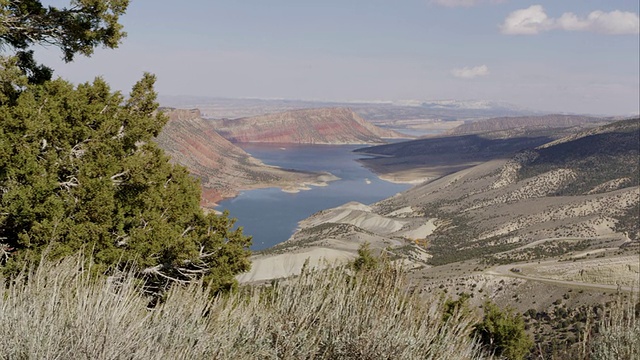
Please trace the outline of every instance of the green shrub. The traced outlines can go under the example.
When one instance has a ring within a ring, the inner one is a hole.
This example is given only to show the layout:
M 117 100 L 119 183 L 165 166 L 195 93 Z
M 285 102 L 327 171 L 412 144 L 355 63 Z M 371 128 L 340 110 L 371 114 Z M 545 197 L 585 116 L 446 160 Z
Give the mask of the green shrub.
M 524 358 L 529 352 L 533 344 L 529 336 L 525 331 L 524 322 L 520 314 L 515 313 L 513 309 L 509 308 L 503 311 L 494 303 L 487 301 L 483 306 L 484 314 L 482 321 L 475 326 L 475 333 L 487 350 L 499 356 L 503 356 L 512 360 L 519 360 Z
M 378 260 L 373 254 L 370 248 L 369 243 L 364 243 L 359 247 L 358 252 L 358 257 L 354 260 L 353 264 L 353 268 L 357 271 L 366 270 L 370 270 L 378 266 Z

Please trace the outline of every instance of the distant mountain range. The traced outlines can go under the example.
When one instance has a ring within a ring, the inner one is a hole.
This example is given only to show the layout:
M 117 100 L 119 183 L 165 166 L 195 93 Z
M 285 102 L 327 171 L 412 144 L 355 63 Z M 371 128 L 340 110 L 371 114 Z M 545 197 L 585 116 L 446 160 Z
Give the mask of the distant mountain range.
M 296 110 L 245 118 L 236 119 L 210 120 L 219 134 L 234 143 L 245 143 L 249 142 L 268 143 L 325 144 L 376 144 L 385 143 L 384 138 L 404 138 L 408 137 L 387 129 L 383 129 L 369 123 L 348 108 L 321 108 Z
M 375 123 L 393 120 L 438 119 L 446 121 L 464 119 L 474 119 L 507 116 L 539 115 L 543 113 L 541 112 L 520 107 L 510 103 L 480 100 L 440 100 L 368 101 L 338 102 L 277 99 L 235 99 L 177 96 L 169 97 L 165 96 L 159 98 L 162 105 L 182 108 L 189 107 L 196 107 L 202 110 L 205 117 L 219 119 L 248 117 L 300 109 L 335 107 L 348 107 L 364 118 Z
M 236 196 L 238 191 L 266 187 L 280 187 L 288 191 L 297 191 L 311 185 L 322 185 L 337 178 L 327 173 L 315 173 L 291 170 L 265 165 L 231 142 L 297 143 L 302 144 L 378 144 L 385 143 L 384 138 L 406 137 L 391 130 L 379 128 L 367 122 L 348 108 L 335 108 L 306 109 L 233 120 L 212 120 L 204 119 L 200 109 L 185 109 L 163 108 L 169 120 L 156 140 L 171 158 L 173 162 L 186 166 L 192 174 L 201 180 L 203 193 L 202 200 L 203 206 L 213 206 L 222 199 Z

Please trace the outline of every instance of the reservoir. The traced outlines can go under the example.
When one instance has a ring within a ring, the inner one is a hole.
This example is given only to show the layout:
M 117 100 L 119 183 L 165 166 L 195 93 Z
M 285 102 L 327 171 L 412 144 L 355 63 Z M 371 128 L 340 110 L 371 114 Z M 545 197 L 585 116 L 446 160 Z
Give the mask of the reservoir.
M 286 144 L 238 144 L 246 151 L 266 164 L 292 169 L 312 171 L 327 171 L 340 178 L 325 187 L 313 187 L 309 190 L 296 193 L 286 193 L 277 188 L 271 188 L 245 191 L 235 198 L 223 201 L 216 209 L 221 211 L 228 210 L 231 217 L 237 219 L 236 226 L 244 227 L 243 234 L 253 236 L 252 251 L 261 250 L 275 245 L 288 239 L 296 229 L 298 222 L 321 210 L 338 206 L 351 201 L 370 204 L 394 195 L 411 187 L 407 184 L 397 184 L 381 180 L 373 173 L 356 161 L 363 154 L 356 154 L 351 151 L 363 145 L 308 145 Z

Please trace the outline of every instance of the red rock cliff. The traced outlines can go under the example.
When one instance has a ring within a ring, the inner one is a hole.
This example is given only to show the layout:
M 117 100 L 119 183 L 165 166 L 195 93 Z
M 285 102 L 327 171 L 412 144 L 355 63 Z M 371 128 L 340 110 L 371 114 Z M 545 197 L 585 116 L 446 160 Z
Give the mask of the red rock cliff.
M 375 144 L 384 143 L 383 138 L 399 138 L 403 136 L 393 131 L 380 128 L 369 123 L 347 108 L 324 108 L 320 109 L 307 109 L 290 111 L 253 117 L 230 120 L 216 120 L 216 130 L 224 137 L 233 142 L 297 143 L 302 144 Z
M 203 206 L 210 206 L 224 198 L 235 196 L 238 190 L 271 186 L 291 186 L 298 183 L 315 181 L 318 174 L 313 174 L 301 172 L 293 172 L 265 165 L 247 153 L 218 134 L 215 129 L 213 122 L 203 119 L 199 110 L 195 109 L 190 110 L 175 109 L 164 112 L 169 116 L 169 120 L 156 140 L 161 148 L 171 157 L 172 162 L 180 164 L 188 168 L 191 173 L 201 179 L 203 190 Z

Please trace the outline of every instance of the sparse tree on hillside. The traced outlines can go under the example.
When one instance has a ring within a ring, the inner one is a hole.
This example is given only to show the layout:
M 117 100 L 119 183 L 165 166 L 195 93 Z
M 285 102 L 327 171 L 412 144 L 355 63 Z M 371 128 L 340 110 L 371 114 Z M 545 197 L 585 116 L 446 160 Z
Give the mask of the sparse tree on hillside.
M 378 259 L 373 254 L 370 248 L 370 243 L 366 242 L 360 246 L 358 250 L 358 257 L 354 260 L 353 264 L 353 268 L 357 271 L 370 270 L 374 268 L 378 265 Z
M 469 306 L 468 301 L 471 297 L 471 295 L 467 293 L 462 293 L 457 300 L 448 299 L 444 301 L 443 317 L 443 321 L 447 321 L 453 317 L 462 314 L 468 317 L 471 313 Z

